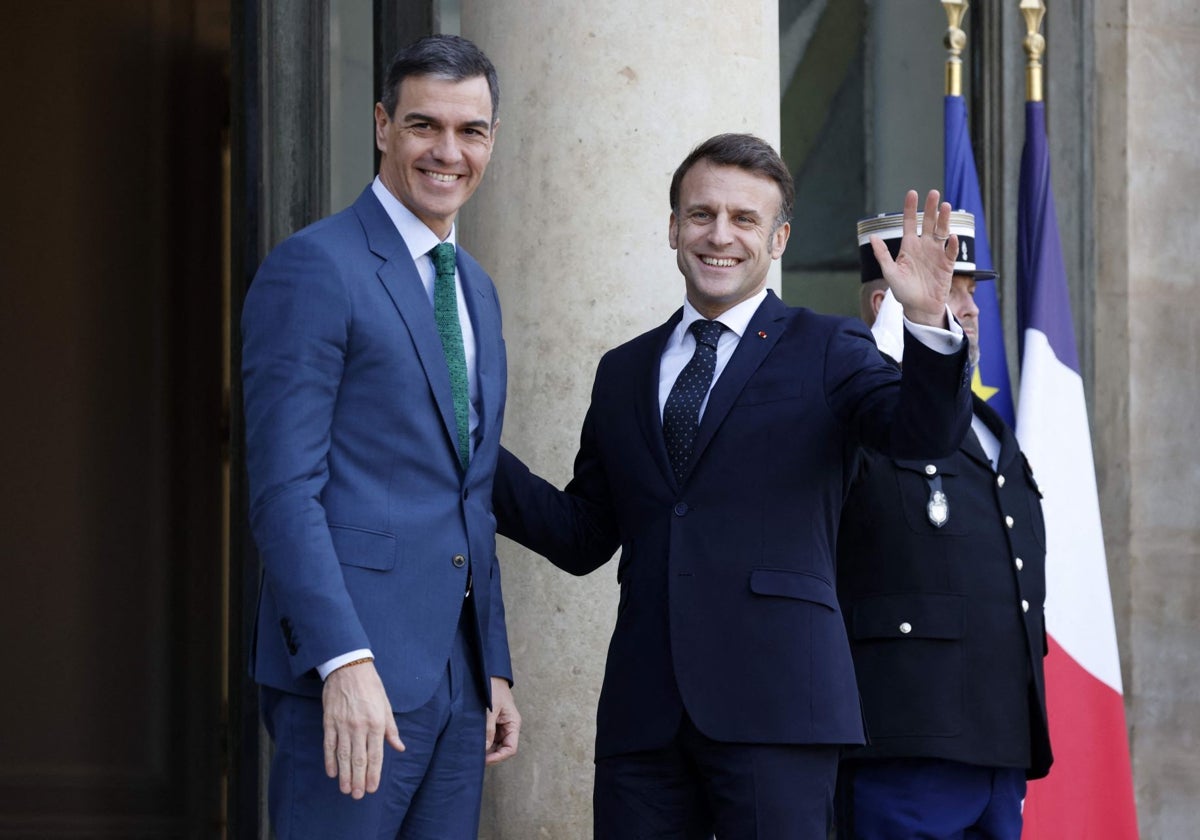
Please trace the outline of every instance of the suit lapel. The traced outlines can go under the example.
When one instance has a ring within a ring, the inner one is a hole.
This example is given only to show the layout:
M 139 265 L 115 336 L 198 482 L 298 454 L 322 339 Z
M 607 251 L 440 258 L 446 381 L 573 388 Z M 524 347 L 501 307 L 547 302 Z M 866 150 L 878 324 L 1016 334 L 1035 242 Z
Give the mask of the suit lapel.
M 679 489 L 667 454 L 659 405 L 659 393 L 661 357 L 672 332 L 680 322 L 682 315 L 682 308 L 674 313 L 671 318 L 653 332 L 643 344 L 644 358 L 635 361 L 632 369 L 641 380 L 635 387 L 635 409 L 639 426 L 646 442 L 647 447 L 665 479 L 674 489 Z
M 457 266 L 475 340 L 476 352 L 475 356 L 476 370 L 479 386 L 479 427 L 477 434 L 480 442 L 492 433 L 493 419 L 499 419 L 505 381 L 504 372 L 501 368 L 502 356 L 497 346 L 501 340 L 500 315 L 489 292 L 490 284 L 481 267 L 460 247 L 458 251 Z
M 749 379 L 766 358 L 779 340 L 788 308 L 771 291 L 757 309 L 731 358 L 712 389 L 698 430 L 688 471 L 689 475 L 725 418 Z
M 384 261 L 377 274 L 408 330 L 429 383 L 449 439 L 452 443 L 458 440 L 449 373 L 430 303 L 406 244 L 368 186 L 353 207 L 362 222 L 370 250 Z

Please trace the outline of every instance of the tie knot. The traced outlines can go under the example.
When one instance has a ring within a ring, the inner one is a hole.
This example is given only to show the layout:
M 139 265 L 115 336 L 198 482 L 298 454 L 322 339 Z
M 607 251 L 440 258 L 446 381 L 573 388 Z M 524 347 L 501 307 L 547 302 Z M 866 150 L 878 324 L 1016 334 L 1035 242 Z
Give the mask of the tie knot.
M 695 321 L 690 325 L 689 329 L 693 334 L 697 342 L 716 349 L 721 334 L 725 327 L 721 322 L 717 321 L 700 319 Z
M 454 276 L 455 271 L 456 249 L 454 243 L 442 242 L 435 246 L 430 252 L 437 277 Z

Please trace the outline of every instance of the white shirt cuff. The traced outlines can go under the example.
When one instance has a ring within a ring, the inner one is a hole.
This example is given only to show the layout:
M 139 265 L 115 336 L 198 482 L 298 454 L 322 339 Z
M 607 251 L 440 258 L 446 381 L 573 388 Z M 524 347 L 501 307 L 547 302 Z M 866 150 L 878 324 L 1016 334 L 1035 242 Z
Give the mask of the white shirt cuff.
M 925 346 L 934 351 L 946 355 L 951 355 L 961 349 L 964 338 L 963 330 L 947 306 L 947 316 L 949 324 L 949 329 L 945 329 L 912 323 L 907 317 L 903 318 L 904 327 Z
M 329 660 L 317 666 L 317 670 L 319 675 L 323 681 L 334 671 L 346 664 L 355 660 L 369 657 L 374 658 L 370 649 L 358 649 L 346 653 Z

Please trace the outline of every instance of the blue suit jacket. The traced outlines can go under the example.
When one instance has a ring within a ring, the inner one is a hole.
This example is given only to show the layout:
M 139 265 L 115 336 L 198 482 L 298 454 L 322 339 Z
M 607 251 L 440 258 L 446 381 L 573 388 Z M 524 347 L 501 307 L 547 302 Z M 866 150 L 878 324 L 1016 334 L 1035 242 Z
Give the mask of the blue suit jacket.
M 862 324 L 787 307 L 772 294 L 762 303 L 708 399 L 688 475 L 677 481 L 668 461 L 658 407 L 659 363 L 663 347 L 681 315 L 603 356 L 598 369 L 572 480 L 564 494 L 530 473 L 514 456 L 502 450 L 494 488 L 499 529 L 569 572 L 584 575 L 607 561 L 618 546 L 620 598 L 598 713 L 597 757 L 662 747 L 676 734 L 684 708 L 700 731 L 717 741 L 765 743 L 862 743 L 863 731 L 852 661 L 834 586 L 836 530 L 860 442 L 900 454 L 942 454 L 955 448 L 970 423 L 966 352 L 944 357 L 915 341 L 907 342 L 905 379 L 883 360 Z
M 465 474 L 458 463 L 452 391 L 432 309 L 406 245 L 369 187 L 350 208 L 300 231 L 275 248 L 258 271 L 243 308 L 243 368 L 251 524 L 264 569 L 252 670 L 258 683 L 316 697 L 322 688 L 314 666 L 353 649 L 371 648 L 394 711 L 412 710 L 429 699 L 443 676 L 471 574 L 482 675 L 511 678 L 491 501 L 506 388 L 506 359 L 497 294 L 487 274 L 460 248 L 458 268 L 477 342 L 480 407 L 476 449 Z

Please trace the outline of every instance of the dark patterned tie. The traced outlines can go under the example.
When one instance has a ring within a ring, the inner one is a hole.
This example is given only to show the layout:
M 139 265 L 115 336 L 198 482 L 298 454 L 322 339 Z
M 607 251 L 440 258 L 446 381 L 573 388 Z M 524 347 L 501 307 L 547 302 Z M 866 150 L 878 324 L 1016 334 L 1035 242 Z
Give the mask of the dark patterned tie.
M 436 275 L 434 287 L 434 308 L 437 327 L 448 368 L 453 397 L 458 443 L 458 452 L 461 465 L 465 470 L 469 459 L 469 396 L 468 379 L 462 333 L 458 313 L 455 277 L 456 250 L 454 244 L 442 242 L 429 251 L 435 267 Z
M 725 327 L 718 321 L 698 320 L 690 325 L 689 329 L 696 339 L 696 347 L 693 356 L 674 383 L 664 406 L 663 415 L 663 430 L 670 462 L 677 478 L 681 480 L 690 460 L 699 423 L 699 411 L 712 383 L 716 365 L 718 340 Z

